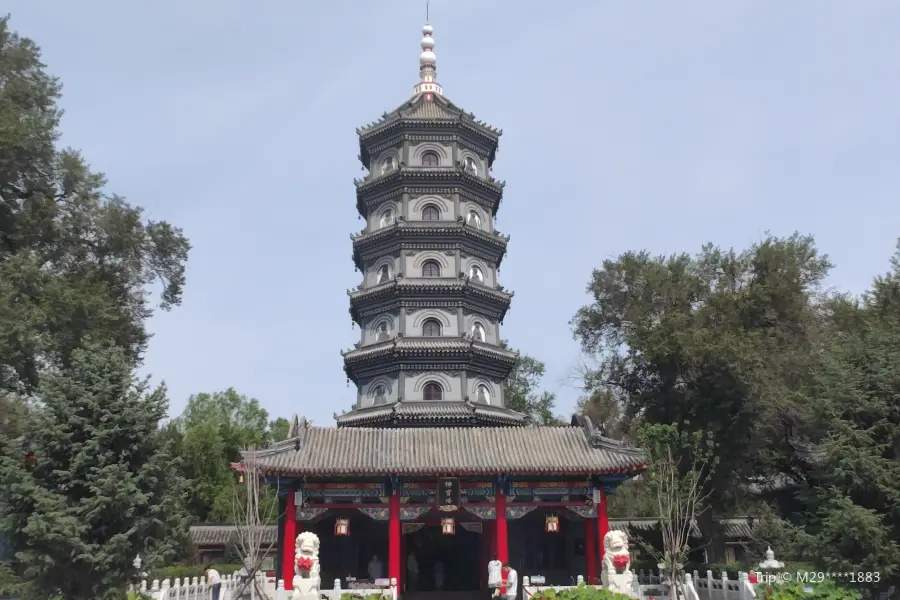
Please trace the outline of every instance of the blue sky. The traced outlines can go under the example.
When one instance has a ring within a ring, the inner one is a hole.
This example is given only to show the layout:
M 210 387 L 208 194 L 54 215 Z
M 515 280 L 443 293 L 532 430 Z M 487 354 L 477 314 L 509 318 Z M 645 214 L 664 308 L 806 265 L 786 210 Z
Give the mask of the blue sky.
M 900 230 L 900 3 L 891 0 L 703 1 L 664 2 L 431 0 L 439 79 L 448 98 L 504 131 L 494 175 L 508 182 L 496 226 L 513 237 L 499 277 L 516 295 L 502 332 L 512 345 L 547 362 L 546 388 L 558 392 L 560 412 L 568 413 L 580 393 L 571 377 L 581 358 L 567 322 L 583 303 L 591 269 L 629 249 L 666 253 L 697 250 L 705 242 L 743 248 L 772 233 L 811 232 L 837 265 L 829 284 L 859 293 L 887 266 Z M 192 393 L 233 388 L 258 398 L 273 415 L 302 414 L 323 425 L 356 399 L 342 372 L 341 351 L 359 339 L 349 320 L 346 290 L 360 282 L 351 262 L 350 233 L 363 227 L 355 211 L 353 178 L 361 175 L 355 129 L 407 100 L 415 83 L 425 0 L 323 1 L 156 0 L 152 2 L 5 0 L 14 28 L 42 45 L 46 64 L 64 83 L 63 143 L 80 148 L 95 169 L 107 173 L 110 189 L 185 230 L 193 245 L 183 306 L 155 316 L 145 371 L 168 385 L 175 414 Z

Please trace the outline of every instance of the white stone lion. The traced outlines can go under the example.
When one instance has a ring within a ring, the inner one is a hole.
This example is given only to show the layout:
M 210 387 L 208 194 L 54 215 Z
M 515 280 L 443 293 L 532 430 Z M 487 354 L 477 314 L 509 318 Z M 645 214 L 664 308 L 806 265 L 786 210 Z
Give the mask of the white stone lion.
M 297 536 L 295 544 L 295 559 L 293 585 L 294 590 L 292 598 L 319 598 L 320 581 L 320 572 L 319 555 L 320 541 L 317 535 L 311 532 L 303 532 Z
M 630 555 L 627 536 L 623 531 L 612 530 L 606 534 L 603 541 L 604 549 L 601 576 L 602 585 L 611 591 L 629 595 L 633 595 L 632 587 L 633 581 L 633 575 L 630 569 Z M 616 562 L 625 564 L 619 573 L 616 567 Z

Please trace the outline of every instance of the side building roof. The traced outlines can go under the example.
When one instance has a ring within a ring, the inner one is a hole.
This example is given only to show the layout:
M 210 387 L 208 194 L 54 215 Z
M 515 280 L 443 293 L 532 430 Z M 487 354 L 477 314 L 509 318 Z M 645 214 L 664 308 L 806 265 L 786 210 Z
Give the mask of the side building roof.
M 600 436 L 587 419 L 580 419 L 571 426 L 467 427 L 380 428 L 354 427 L 314 427 L 305 422 L 295 431 L 297 435 L 268 449 L 245 453 L 243 462 L 255 460 L 259 469 L 268 475 L 297 476 L 397 476 L 458 474 L 471 475 L 530 474 L 632 474 L 646 469 L 647 459 L 642 451 Z M 240 470 L 243 463 L 234 466 Z

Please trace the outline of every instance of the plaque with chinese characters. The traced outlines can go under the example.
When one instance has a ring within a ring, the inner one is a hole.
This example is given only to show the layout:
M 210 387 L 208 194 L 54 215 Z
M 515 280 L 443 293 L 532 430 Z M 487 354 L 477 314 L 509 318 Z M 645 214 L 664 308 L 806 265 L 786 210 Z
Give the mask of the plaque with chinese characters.
M 437 497 L 439 510 L 450 512 L 458 510 L 460 503 L 460 491 L 459 480 L 456 478 L 441 478 L 438 480 Z

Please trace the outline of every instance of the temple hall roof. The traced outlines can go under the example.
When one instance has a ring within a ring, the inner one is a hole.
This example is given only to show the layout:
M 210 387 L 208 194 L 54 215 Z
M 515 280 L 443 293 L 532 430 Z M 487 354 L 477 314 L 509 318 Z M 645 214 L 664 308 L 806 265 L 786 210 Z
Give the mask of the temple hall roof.
M 511 474 L 592 474 L 633 473 L 644 469 L 647 459 L 644 452 L 601 437 L 585 418 L 572 426 L 467 427 L 378 428 L 356 427 L 317 427 L 306 424 L 298 428 L 297 436 L 267 449 L 244 455 L 244 461 L 256 459 L 262 471 L 270 475 L 300 476 L 413 475 L 465 474 L 472 475 Z

